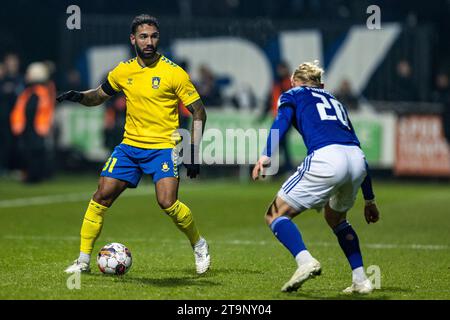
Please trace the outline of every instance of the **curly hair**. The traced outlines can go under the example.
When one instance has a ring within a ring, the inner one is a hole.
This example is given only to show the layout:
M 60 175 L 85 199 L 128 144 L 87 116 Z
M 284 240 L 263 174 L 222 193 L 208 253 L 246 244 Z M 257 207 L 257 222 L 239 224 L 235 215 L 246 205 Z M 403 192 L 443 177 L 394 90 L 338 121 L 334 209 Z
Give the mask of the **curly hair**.
M 319 62 L 317 59 L 312 62 L 305 62 L 299 65 L 293 74 L 293 79 L 297 79 L 306 84 L 317 86 L 320 86 L 322 83 L 322 77 L 324 70 L 319 66 Z

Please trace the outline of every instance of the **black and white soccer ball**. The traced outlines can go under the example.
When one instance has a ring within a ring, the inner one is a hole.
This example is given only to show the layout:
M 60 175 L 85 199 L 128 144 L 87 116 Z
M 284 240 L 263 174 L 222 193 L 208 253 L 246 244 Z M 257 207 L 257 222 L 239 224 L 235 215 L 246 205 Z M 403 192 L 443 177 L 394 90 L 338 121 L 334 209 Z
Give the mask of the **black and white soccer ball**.
M 120 243 L 110 243 L 101 248 L 97 256 L 97 263 L 100 270 L 103 274 L 123 275 L 128 272 L 132 265 L 132 258 L 130 250 L 124 245 Z

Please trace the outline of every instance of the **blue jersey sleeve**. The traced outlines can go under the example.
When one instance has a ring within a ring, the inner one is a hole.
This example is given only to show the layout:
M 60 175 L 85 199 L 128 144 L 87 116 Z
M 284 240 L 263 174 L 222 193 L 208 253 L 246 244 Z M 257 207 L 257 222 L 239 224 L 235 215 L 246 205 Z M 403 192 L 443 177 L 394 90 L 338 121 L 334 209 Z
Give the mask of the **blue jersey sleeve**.
M 367 174 L 364 180 L 361 185 L 362 193 L 363 191 L 363 196 L 365 200 L 373 200 L 375 197 L 373 190 L 370 172 L 369 167 L 367 161 L 365 162 L 366 166 L 366 170 Z
M 285 93 L 280 97 L 277 117 L 273 123 L 268 136 L 266 146 L 262 154 L 271 157 L 273 152 L 277 150 L 279 143 L 285 136 L 289 129 L 291 124 L 294 117 L 294 105 L 292 101 L 293 97 L 289 95 L 292 98 L 287 98 Z M 275 132 L 278 132 L 278 138 L 274 137 Z
M 286 91 L 288 92 L 284 92 L 280 97 L 278 103 L 278 109 L 282 108 L 283 107 L 288 107 L 295 108 L 296 104 L 295 98 L 292 92 L 290 91 Z

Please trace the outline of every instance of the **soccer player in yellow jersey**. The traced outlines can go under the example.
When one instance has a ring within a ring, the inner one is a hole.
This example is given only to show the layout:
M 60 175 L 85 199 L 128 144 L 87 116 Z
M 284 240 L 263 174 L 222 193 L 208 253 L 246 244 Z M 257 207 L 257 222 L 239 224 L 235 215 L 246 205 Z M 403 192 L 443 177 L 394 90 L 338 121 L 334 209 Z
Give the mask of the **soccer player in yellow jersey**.
M 179 175 L 177 165 L 177 152 L 174 148 L 179 139 L 175 133 L 178 128 L 178 103 L 180 99 L 193 115 L 193 123 L 191 135 L 191 160 L 197 159 L 198 144 L 202 134 L 193 128 L 200 124 L 202 132 L 206 121 L 206 113 L 200 97 L 186 72 L 157 51 L 159 40 L 159 25 L 157 19 L 148 15 L 139 15 L 132 21 L 130 40 L 136 51 L 136 57 L 120 64 L 108 74 L 106 81 L 98 88 L 82 92 L 71 91 L 64 93 L 57 98 L 59 102 L 66 100 L 77 102 L 89 107 L 99 105 L 119 91 L 123 91 L 127 99 L 127 106 L 124 139 L 114 150 L 101 172 L 98 188 L 88 206 L 81 228 L 80 256 L 65 271 L 69 273 L 89 271 L 90 259 L 94 244 L 101 231 L 105 214 L 116 198 L 128 187 L 135 188 L 138 184 L 142 174 L 150 174 L 155 184 L 157 202 L 164 212 L 171 217 L 176 225 L 187 237 L 193 247 L 197 274 L 206 273 L 210 265 L 210 258 L 206 241 L 200 234 L 194 222 L 191 210 L 183 203 L 178 200 Z M 194 161 L 185 161 L 188 176 L 193 179 L 199 173 L 199 164 Z

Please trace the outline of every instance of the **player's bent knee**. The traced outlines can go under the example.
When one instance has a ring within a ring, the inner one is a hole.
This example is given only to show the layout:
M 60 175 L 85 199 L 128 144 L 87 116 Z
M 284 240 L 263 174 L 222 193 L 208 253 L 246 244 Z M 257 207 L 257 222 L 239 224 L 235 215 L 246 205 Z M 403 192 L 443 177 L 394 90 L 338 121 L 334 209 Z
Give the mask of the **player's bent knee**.
M 266 223 L 269 227 L 272 224 L 273 220 L 274 220 L 280 216 L 282 215 L 280 213 L 277 209 L 276 211 L 276 207 L 273 202 L 267 210 L 264 217 Z
M 167 209 L 171 207 L 176 203 L 177 199 L 175 198 L 163 198 L 159 199 L 158 197 L 157 201 L 161 209 Z
M 333 229 L 346 219 L 346 212 L 339 212 L 333 209 L 327 204 L 325 207 L 325 211 L 324 215 L 325 219 L 329 226 Z
M 111 206 L 114 200 L 114 197 L 112 196 L 100 189 L 98 189 L 94 194 L 93 196 L 93 200 L 98 203 L 102 205 L 102 206 L 109 207 Z

